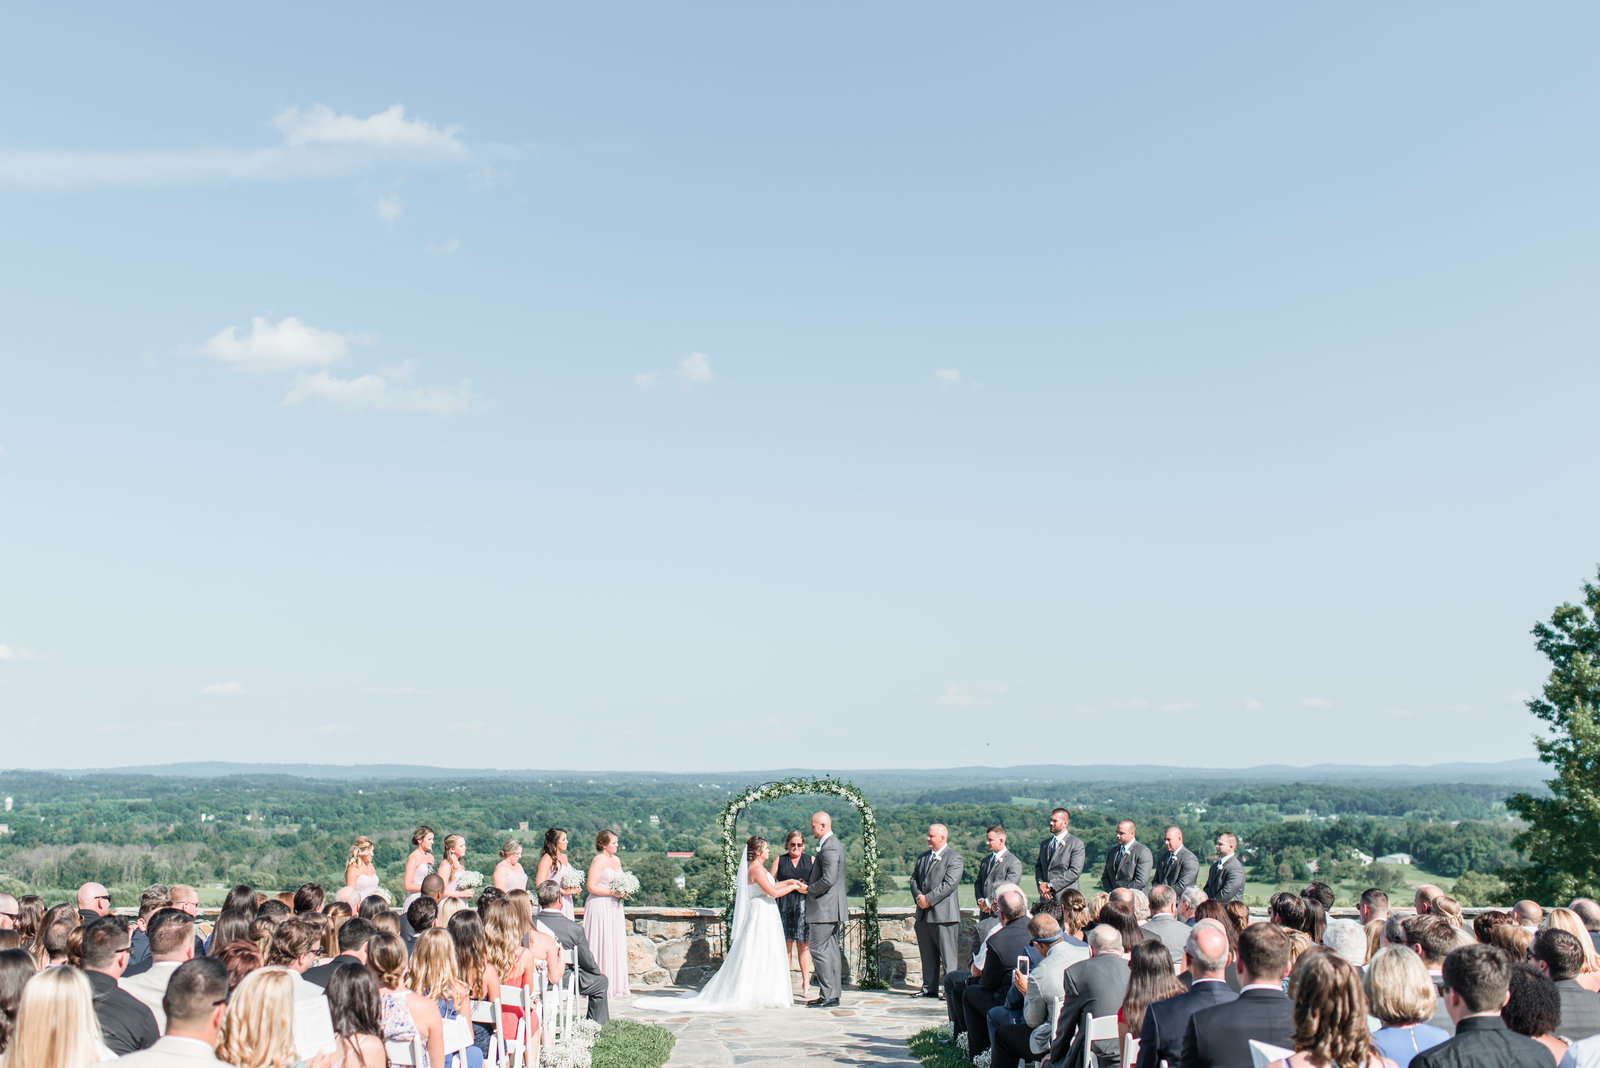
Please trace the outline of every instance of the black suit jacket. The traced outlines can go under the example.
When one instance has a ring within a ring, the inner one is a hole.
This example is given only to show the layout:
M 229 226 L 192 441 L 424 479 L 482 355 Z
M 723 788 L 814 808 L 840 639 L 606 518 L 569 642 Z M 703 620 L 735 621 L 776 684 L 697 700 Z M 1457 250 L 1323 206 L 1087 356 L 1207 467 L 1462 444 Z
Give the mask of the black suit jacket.
M 1411 1062 L 1412 1068 L 1550 1068 L 1551 1056 L 1544 1046 L 1530 1038 L 1510 1031 L 1499 1016 L 1469 1017 L 1458 1022 L 1456 1037 L 1415 1055 Z
M 1555 1030 L 1556 1034 L 1571 1041 L 1581 1040 L 1600 1033 L 1600 995 L 1584 988 L 1574 978 L 1555 982 L 1560 998 L 1561 1023 Z
M 1004 1001 L 1003 988 L 1011 984 L 1017 956 L 1026 955 L 1029 939 L 1028 918 L 1024 915 L 991 934 L 986 951 L 983 970 L 979 978 L 980 986 Z
M 1190 986 L 1188 992 L 1151 1003 L 1146 1009 L 1141 1035 L 1137 1068 L 1158 1068 L 1163 1059 L 1173 1066 L 1181 1063 L 1189 1020 L 1199 1011 L 1235 1000 L 1237 995 L 1225 982 L 1207 980 Z
M 1183 891 L 1197 882 L 1199 863 L 1195 855 L 1184 846 L 1175 853 L 1163 850 L 1156 858 L 1151 884 L 1163 884 L 1173 887 L 1175 893 L 1181 897 Z
M 1050 1051 L 1051 1064 L 1075 1067 L 1083 1062 L 1084 1023 L 1087 1015 L 1116 1017 L 1126 993 L 1130 974 L 1129 964 L 1116 954 L 1100 954 L 1073 965 L 1063 973 L 1063 998 Z M 1094 1051 L 1101 1064 L 1116 1064 L 1121 1056 L 1114 1037 L 1111 1041 L 1096 1044 Z
M 149 1048 L 161 1038 L 160 1030 L 150 1009 L 118 986 L 116 979 L 102 972 L 86 971 L 94 994 L 94 1006 L 106 1046 L 119 1056 Z
M 1249 1043 L 1252 1039 L 1292 1049 L 1294 1026 L 1292 1004 L 1279 989 L 1247 989 L 1232 1001 L 1199 1011 L 1191 1017 L 1186 1032 L 1182 1068 L 1254 1068 Z
M 325 964 L 309 968 L 302 974 L 305 980 L 325 990 L 334 972 L 338 968 L 347 964 L 362 967 L 362 962 L 356 957 L 349 955 L 341 954 Z

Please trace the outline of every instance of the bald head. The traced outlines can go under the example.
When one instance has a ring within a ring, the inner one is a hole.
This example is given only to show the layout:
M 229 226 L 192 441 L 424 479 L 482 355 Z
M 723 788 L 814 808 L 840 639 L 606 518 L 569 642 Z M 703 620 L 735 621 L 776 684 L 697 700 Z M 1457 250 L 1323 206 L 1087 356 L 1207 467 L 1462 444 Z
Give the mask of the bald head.
M 1228 935 L 1217 920 L 1200 920 L 1192 930 L 1185 944 L 1185 965 L 1192 978 L 1220 978 L 1224 975 L 1230 952 Z
M 1130 888 L 1123 887 L 1119 887 L 1112 890 L 1110 894 L 1110 900 L 1127 905 L 1131 911 L 1134 907 L 1136 899 L 1133 892 Z
M 1119 954 L 1123 952 L 1123 945 L 1121 935 L 1116 929 L 1107 924 L 1098 924 L 1088 932 L 1088 940 L 1092 955 L 1097 956 L 1105 954 Z
M 0 930 L 16 930 L 19 907 L 17 900 L 11 895 L 0 892 Z
M 832 824 L 831 817 L 827 812 L 819 811 L 812 816 L 811 825 L 814 836 L 819 839 L 825 835 L 831 833 Z
M 105 886 L 96 882 L 90 882 L 81 885 L 77 893 L 77 907 L 81 910 L 91 911 L 101 916 L 107 915 L 110 911 L 110 898 Z
M 948 830 L 944 824 L 933 824 L 928 829 L 927 838 L 930 848 L 936 851 L 942 849 L 948 840 Z

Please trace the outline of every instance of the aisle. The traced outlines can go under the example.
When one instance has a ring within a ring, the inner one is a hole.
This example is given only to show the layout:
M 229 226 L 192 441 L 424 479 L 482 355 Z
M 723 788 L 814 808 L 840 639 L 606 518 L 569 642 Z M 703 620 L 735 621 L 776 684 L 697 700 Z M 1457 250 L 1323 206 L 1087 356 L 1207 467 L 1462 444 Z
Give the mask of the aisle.
M 774 1068 L 826 1065 L 917 1065 L 904 1043 L 909 1035 L 946 1020 L 943 1002 L 910 997 L 898 992 L 845 990 L 840 1009 L 812 1009 L 800 1004 L 788 1011 L 736 1013 L 674 1014 L 631 1010 L 631 999 L 617 999 L 612 1006 L 613 1015 L 658 1024 L 677 1034 L 677 1043 L 667 1068 L 729 1068 L 746 1065 Z

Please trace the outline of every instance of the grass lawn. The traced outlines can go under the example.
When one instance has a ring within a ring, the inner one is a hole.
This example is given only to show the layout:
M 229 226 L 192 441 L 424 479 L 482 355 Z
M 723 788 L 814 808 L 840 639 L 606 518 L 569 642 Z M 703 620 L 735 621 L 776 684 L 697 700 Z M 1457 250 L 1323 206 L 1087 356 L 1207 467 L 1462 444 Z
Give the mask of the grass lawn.
M 1405 875 L 1405 890 L 1391 891 L 1392 905 L 1408 907 L 1415 888 L 1425 884 L 1437 885 L 1449 893 L 1455 882 L 1454 878 L 1445 877 L 1416 866 L 1400 866 Z M 1247 881 L 1244 891 L 1246 902 L 1258 901 L 1264 905 L 1273 893 L 1281 889 L 1293 892 L 1300 891 L 1309 880 L 1282 884 L 1260 882 L 1252 879 Z M 1355 907 L 1360 895 L 1371 884 L 1359 881 L 1351 882 L 1347 881 L 1333 886 L 1336 896 L 1336 907 Z
M 661 1027 L 623 1019 L 612 1019 L 605 1024 L 591 1051 L 591 1068 L 660 1068 L 671 1056 L 675 1043 L 675 1035 Z
M 971 1062 L 953 1045 L 943 1041 L 941 1028 L 936 1027 L 926 1029 L 911 1036 L 907 1041 L 911 1053 L 927 1068 L 971 1068 Z

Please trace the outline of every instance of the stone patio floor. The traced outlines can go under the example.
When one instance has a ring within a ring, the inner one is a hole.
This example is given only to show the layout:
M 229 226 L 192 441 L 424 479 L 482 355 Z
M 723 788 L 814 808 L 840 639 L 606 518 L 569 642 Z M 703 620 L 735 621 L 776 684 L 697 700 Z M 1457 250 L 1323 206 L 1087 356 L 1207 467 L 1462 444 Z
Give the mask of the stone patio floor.
M 910 997 L 902 991 L 860 991 L 846 988 L 837 1009 L 813 1009 L 797 1001 L 791 1010 L 762 1010 L 733 1013 L 672 1013 L 631 1009 L 632 998 L 617 998 L 612 1003 L 612 1015 L 663 1026 L 676 1034 L 677 1042 L 667 1068 L 727 1068 L 748 1065 L 770 1068 L 827 1065 L 917 1065 L 905 1044 L 906 1037 L 947 1019 L 943 1001 Z M 651 994 L 684 992 L 665 989 Z

